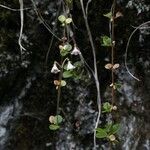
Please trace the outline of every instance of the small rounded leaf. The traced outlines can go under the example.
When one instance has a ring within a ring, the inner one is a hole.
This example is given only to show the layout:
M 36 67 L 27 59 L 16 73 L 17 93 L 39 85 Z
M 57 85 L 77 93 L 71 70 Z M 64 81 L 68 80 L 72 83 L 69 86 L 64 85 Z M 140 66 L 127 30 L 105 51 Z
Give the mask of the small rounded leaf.
M 55 123 L 54 122 L 55 117 L 54 116 L 50 116 L 49 118 L 49 122 L 51 123 Z
M 105 65 L 105 68 L 108 69 L 112 69 L 113 65 L 109 63 Z
M 63 49 L 66 51 L 70 51 L 72 49 L 72 45 L 68 44 L 64 45 Z
M 115 69 L 119 68 L 120 65 L 118 64 L 114 64 L 113 69 Z
M 65 71 L 64 73 L 63 71 L 63 78 L 69 78 L 73 76 L 73 73 L 69 71 Z
M 121 12 L 117 12 L 115 18 L 122 17 L 123 17 L 123 14 Z
M 60 126 L 52 124 L 49 126 L 49 129 L 54 131 L 55 130 L 56 130 L 60 128 Z
M 58 18 L 58 19 L 62 24 L 66 19 L 66 17 L 64 15 L 60 15 Z
M 54 117 L 54 124 L 56 125 L 60 124 L 63 120 L 62 116 L 58 115 Z
M 59 86 L 60 85 L 60 81 L 56 80 L 54 80 L 54 85 Z
M 67 18 L 65 21 L 66 24 L 70 24 L 72 22 L 72 18 Z
M 63 86 L 61 87 L 66 86 L 66 81 L 65 80 L 61 80 L 61 86 Z

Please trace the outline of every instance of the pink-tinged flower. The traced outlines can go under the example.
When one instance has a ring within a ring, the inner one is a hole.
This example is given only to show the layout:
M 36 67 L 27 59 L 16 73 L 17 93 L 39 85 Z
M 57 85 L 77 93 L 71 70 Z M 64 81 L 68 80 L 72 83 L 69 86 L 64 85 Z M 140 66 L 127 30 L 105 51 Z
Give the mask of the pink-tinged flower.
M 53 66 L 51 70 L 51 73 L 57 74 L 59 71 L 60 73 L 60 71 L 57 66 L 55 62 L 54 62 Z
M 70 61 L 68 61 L 67 68 L 67 70 L 71 70 L 75 68 L 76 67 L 72 65 Z
M 75 46 L 74 47 L 74 48 L 72 52 L 71 51 L 71 55 L 80 55 L 81 53 L 79 49 Z

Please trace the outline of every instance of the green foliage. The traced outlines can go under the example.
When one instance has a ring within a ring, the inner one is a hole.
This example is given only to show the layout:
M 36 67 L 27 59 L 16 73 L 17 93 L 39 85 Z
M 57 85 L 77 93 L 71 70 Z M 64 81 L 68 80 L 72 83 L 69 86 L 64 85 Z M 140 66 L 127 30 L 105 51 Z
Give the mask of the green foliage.
M 50 116 L 49 120 L 51 124 L 50 126 L 49 124 L 49 129 L 52 130 L 58 130 L 60 128 L 60 124 L 61 124 L 63 120 L 62 116 L 58 115 L 54 116 Z
M 51 124 L 50 126 L 49 124 L 49 129 L 54 131 L 59 129 L 61 127 L 59 125 Z
M 120 124 L 115 124 L 111 126 L 110 131 L 111 134 L 115 134 L 119 131 L 120 127 Z
M 68 53 L 69 55 L 70 50 L 71 52 L 72 47 L 73 46 L 68 43 L 64 44 L 66 45 L 60 47 L 60 53 L 62 57 L 63 55 L 63 57 L 67 55 Z
M 58 20 L 62 23 L 64 23 L 66 19 L 67 18 L 63 15 L 60 15 L 58 18 Z
M 72 18 L 67 18 L 65 21 L 66 24 L 70 24 L 72 22 Z
M 120 124 L 116 124 L 108 123 L 110 124 L 106 124 L 104 128 L 97 128 L 96 131 L 96 137 L 99 138 L 106 138 L 113 141 L 114 138 L 115 141 L 115 136 L 114 135 L 118 133 L 116 132 L 118 132 L 120 128 Z M 113 139 L 112 138 L 113 136 Z
M 120 89 L 122 85 L 120 84 L 122 83 L 116 82 L 118 83 L 114 83 L 114 85 L 116 90 Z
M 97 132 L 96 137 L 99 138 L 106 138 L 108 136 L 106 130 L 101 128 L 97 128 L 96 130 Z
M 54 124 L 58 125 L 59 124 L 63 121 L 63 120 L 62 116 L 58 115 L 54 117 Z
M 108 102 L 103 103 L 103 107 L 102 105 L 103 111 L 101 112 L 105 113 L 113 111 L 112 110 L 112 105 Z
M 60 15 L 58 18 L 58 19 L 61 23 L 63 27 L 64 26 L 70 24 L 72 22 L 72 18 L 67 18 L 63 15 Z
M 112 13 L 110 11 L 109 13 L 102 15 L 110 19 L 112 18 Z
M 107 36 L 103 36 L 101 37 L 102 41 L 102 46 L 109 47 L 112 45 L 111 42 L 111 38 Z
M 69 78 L 73 77 L 73 78 L 78 80 L 82 78 L 83 72 L 81 68 L 82 66 L 82 62 L 80 61 L 78 61 L 73 64 L 75 67 L 75 69 L 73 70 L 67 70 L 67 65 L 64 66 L 65 71 L 63 73 L 63 78 Z
M 69 78 L 73 76 L 73 71 L 69 71 L 71 70 L 67 71 L 64 71 L 63 74 L 63 78 Z
M 65 84 L 67 84 L 65 80 L 61 80 L 61 86 L 63 87 L 67 85 Z

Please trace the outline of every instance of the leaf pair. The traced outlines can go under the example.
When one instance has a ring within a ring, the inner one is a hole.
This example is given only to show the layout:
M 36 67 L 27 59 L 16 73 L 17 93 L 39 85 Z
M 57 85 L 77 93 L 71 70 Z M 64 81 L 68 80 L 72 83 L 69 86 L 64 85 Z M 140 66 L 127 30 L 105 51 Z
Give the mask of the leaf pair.
M 103 36 L 101 37 L 102 41 L 102 46 L 109 47 L 111 47 L 112 46 L 111 39 L 111 38 L 107 36 Z
M 69 24 L 72 22 L 72 18 L 67 18 L 63 15 L 60 15 L 58 18 L 58 19 L 62 24 L 62 26 L 66 26 L 64 25 Z
M 58 87 L 59 86 L 63 87 L 66 86 L 66 81 L 65 80 L 61 80 L 61 82 L 57 80 L 54 80 L 54 85 L 56 85 L 56 90 Z
M 58 115 L 54 116 L 50 116 L 49 119 L 49 120 L 51 124 L 49 127 L 50 130 L 56 130 L 60 128 L 59 124 L 62 123 L 63 119 L 62 116 Z
M 103 108 L 102 113 L 108 113 L 112 111 L 112 107 L 113 107 L 109 102 L 105 102 L 104 104 L 103 102 L 102 110 Z
M 110 63 L 109 63 L 105 65 L 105 68 L 111 70 L 111 69 L 115 69 L 119 68 L 120 65 L 118 64 L 114 64 L 114 65 Z
M 65 56 L 71 51 L 72 47 L 73 46 L 68 43 L 67 42 L 64 46 L 60 45 L 59 47 L 61 56 Z
M 110 124 L 106 124 L 105 127 L 106 128 L 98 128 L 96 129 L 97 133 L 96 131 L 96 137 L 99 138 L 106 138 L 110 140 L 111 141 L 115 141 L 116 139 L 114 134 L 115 134 L 119 131 L 120 125 L 119 124 L 115 124 L 109 123 Z

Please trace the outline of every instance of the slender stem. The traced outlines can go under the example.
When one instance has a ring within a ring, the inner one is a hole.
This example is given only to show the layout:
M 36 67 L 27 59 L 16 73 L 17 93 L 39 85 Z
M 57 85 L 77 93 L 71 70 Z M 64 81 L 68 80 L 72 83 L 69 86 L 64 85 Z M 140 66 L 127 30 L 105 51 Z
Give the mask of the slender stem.
M 15 11 L 28 10 L 32 8 L 28 8 L 18 9 L 11 8 L 7 6 L 0 4 L 0 7 L 13 11 Z
M 46 58 L 45 62 L 46 70 L 47 72 L 47 65 L 50 52 L 54 39 L 54 36 L 52 33 L 52 37 L 49 44 L 48 50 L 46 54 Z M 54 34 L 55 29 L 56 31 L 57 24 L 58 16 L 60 12 L 61 6 L 62 1 L 61 1 L 58 8 L 55 21 L 55 24 L 52 30 L 52 31 Z
M 59 80 L 60 84 L 58 85 L 58 89 L 57 100 L 57 104 L 56 113 L 58 116 L 59 112 L 59 106 L 60 102 L 61 90 L 61 84 L 63 73 L 63 69 L 66 61 L 68 61 L 68 58 L 66 58 L 62 63 L 61 68 L 60 66 L 61 70 L 60 68 Z M 58 63 L 57 62 L 57 64 L 58 64 Z
M 98 126 L 101 114 L 101 101 L 100 90 L 100 86 L 99 82 L 97 69 L 96 56 L 96 52 L 92 36 L 88 22 L 86 12 L 85 14 L 85 9 L 83 4 L 83 0 L 80 0 L 80 2 L 82 10 L 85 23 L 89 38 L 92 49 L 93 56 L 94 62 L 94 75 L 95 81 L 97 92 L 97 100 L 98 110 L 98 114 L 95 126 L 94 133 L 94 149 L 96 149 L 96 129 Z
M 114 0 L 114 3 L 113 1 L 111 12 L 112 10 L 112 19 L 110 20 L 111 22 L 111 40 L 112 44 L 111 51 L 111 62 L 112 66 L 114 66 L 114 58 L 115 44 L 115 38 L 114 31 L 114 27 L 115 21 L 114 23 L 115 13 L 115 9 L 116 1 Z M 112 106 L 115 102 L 114 93 L 115 95 L 114 86 L 114 71 L 113 67 L 111 73 L 112 83 Z
M 128 67 L 127 62 L 127 58 L 128 50 L 130 43 L 131 39 L 137 30 L 141 28 L 141 27 L 146 25 L 149 24 L 150 24 L 150 21 L 146 21 L 148 22 L 145 22 L 138 26 L 131 34 L 128 40 L 125 53 L 125 61 L 124 59 L 125 63 L 125 67 L 127 71 L 131 77 L 138 81 L 141 81 L 131 73 Z
M 54 37 L 60 41 L 61 41 L 61 40 L 53 31 L 50 27 L 45 21 L 41 14 L 39 12 L 35 2 L 33 1 L 35 0 L 31 0 L 31 1 L 33 4 L 35 12 L 37 16 L 40 20 L 41 22 L 44 26 Z
M 60 102 L 61 90 L 61 83 L 63 71 L 63 69 L 62 67 L 59 75 L 59 80 L 60 84 L 58 86 L 57 101 L 57 102 L 56 115 L 60 114 L 59 113 L 59 106 Z
M 22 60 L 22 51 L 25 50 L 26 50 L 22 45 L 22 37 L 23 33 L 24 19 L 24 10 L 23 9 L 24 5 L 23 0 L 19 0 L 20 6 L 20 24 L 21 24 L 20 28 L 20 32 L 19 36 L 18 43 L 20 47 L 21 58 Z

